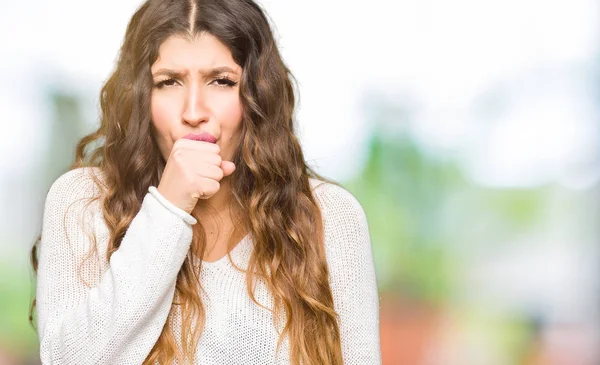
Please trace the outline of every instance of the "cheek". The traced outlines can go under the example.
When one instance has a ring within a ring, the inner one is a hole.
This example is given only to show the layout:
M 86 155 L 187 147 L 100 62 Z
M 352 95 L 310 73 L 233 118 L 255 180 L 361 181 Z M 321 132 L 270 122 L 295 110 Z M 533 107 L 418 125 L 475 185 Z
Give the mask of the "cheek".
M 241 102 L 237 96 L 233 98 L 226 103 L 221 109 L 221 128 L 223 129 L 223 133 L 228 135 L 226 136 L 231 137 L 237 134 L 241 128 L 242 108 Z
M 221 155 L 224 160 L 231 160 L 237 146 L 239 135 L 241 131 L 242 107 L 239 97 L 235 94 L 235 98 L 231 97 L 226 99 L 222 99 L 218 106 L 219 113 L 218 117 L 221 134 L 220 137 L 220 146 L 222 151 Z
M 168 122 L 172 116 L 172 112 L 169 108 L 169 103 L 167 103 L 165 99 L 157 96 L 153 96 L 151 100 L 151 117 L 154 125 L 158 132 L 162 134 L 168 130 Z
M 164 157 L 167 158 L 171 148 L 171 132 L 170 123 L 173 119 L 173 115 L 174 111 L 172 105 L 174 104 L 166 102 L 165 98 L 157 97 L 153 95 L 151 102 L 151 118 L 156 133 L 155 137 L 158 145 Z

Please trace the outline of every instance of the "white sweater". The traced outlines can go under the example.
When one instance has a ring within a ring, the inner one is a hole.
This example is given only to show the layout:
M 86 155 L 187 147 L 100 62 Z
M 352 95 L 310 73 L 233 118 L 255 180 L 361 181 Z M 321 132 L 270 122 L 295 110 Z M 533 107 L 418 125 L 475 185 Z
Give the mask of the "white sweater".
M 192 225 L 197 223 L 193 217 L 169 202 L 154 187 L 150 187 L 118 250 L 106 261 L 106 250 L 109 236 L 98 199 L 86 209 L 87 199 L 100 193 L 90 177 L 93 168 L 79 168 L 66 173 L 56 180 L 48 192 L 44 212 L 37 284 L 37 309 L 41 359 L 43 364 L 141 364 L 159 337 L 171 308 L 177 275 L 185 259 L 192 240 Z M 324 220 L 326 253 L 335 308 L 340 317 L 341 341 L 344 364 L 381 364 L 379 336 L 379 302 L 369 233 L 365 214 L 357 200 L 347 191 L 334 185 L 311 179 L 314 195 L 322 210 Z M 275 351 L 278 335 L 270 311 L 256 305 L 250 298 L 246 289 L 244 274 L 236 270 L 226 256 L 215 262 L 202 262 L 201 281 L 206 292 L 201 295 L 206 311 L 206 324 L 197 350 L 196 363 L 204 365 L 239 364 L 289 364 L 289 344 L 286 336 L 277 355 Z M 248 235 L 232 249 L 231 257 L 238 266 L 246 268 L 253 246 L 252 239 Z M 272 309 L 272 297 L 262 282 L 257 280 L 256 300 Z M 173 327 L 177 338 L 180 333 L 180 316 Z M 91 235 L 95 236 L 97 247 L 90 251 L 92 244 Z

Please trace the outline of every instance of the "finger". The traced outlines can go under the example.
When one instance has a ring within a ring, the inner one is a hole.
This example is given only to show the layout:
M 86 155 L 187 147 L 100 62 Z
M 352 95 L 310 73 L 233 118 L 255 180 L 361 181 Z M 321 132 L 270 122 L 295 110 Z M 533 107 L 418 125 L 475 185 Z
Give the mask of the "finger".
M 214 179 L 206 178 L 200 178 L 197 185 L 196 192 L 193 197 L 197 199 L 208 199 L 217 193 L 220 188 L 220 183 Z
M 223 172 L 223 176 L 228 176 L 232 174 L 235 171 L 236 167 L 234 163 L 230 161 L 222 161 L 221 164 L 221 168 Z
M 203 151 L 192 151 L 189 157 L 189 162 L 195 165 L 196 164 L 203 163 L 210 164 L 216 167 L 220 167 L 222 160 L 221 156 L 215 153 Z
M 207 163 L 203 163 L 197 166 L 196 174 L 201 178 L 208 178 L 214 180 L 219 181 L 225 176 L 223 170 L 218 166 L 211 164 Z
M 179 138 L 175 143 L 173 147 L 181 148 L 185 149 L 198 150 L 206 151 L 214 153 L 220 153 L 220 147 L 216 143 L 212 143 L 204 141 L 197 141 L 183 138 Z

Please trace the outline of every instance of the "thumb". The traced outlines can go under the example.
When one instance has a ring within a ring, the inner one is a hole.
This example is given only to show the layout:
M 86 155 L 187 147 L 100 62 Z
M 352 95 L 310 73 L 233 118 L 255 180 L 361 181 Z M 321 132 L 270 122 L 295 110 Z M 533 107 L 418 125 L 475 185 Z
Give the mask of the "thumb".
M 230 175 L 231 174 L 235 171 L 235 167 L 236 168 L 234 163 L 229 161 L 222 161 L 221 164 L 221 168 L 223 171 L 223 175 L 226 176 Z

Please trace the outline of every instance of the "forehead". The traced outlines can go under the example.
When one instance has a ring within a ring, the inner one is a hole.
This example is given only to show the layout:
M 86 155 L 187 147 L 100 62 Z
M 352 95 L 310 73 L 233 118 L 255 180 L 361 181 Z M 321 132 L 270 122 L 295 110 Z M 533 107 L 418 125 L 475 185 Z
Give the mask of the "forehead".
M 228 66 L 236 70 L 240 71 L 241 67 L 236 64 L 229 49 L 224 44 L 211 34 L 207 33 L 202 33 L 201 35 L 190 38 L 178 35 L 172 35 L 160 44 L 158 57 L 151 69 L 153 71 L 161 67 L 166 67 L 180 69 L 201 69 L 222 66 Z

